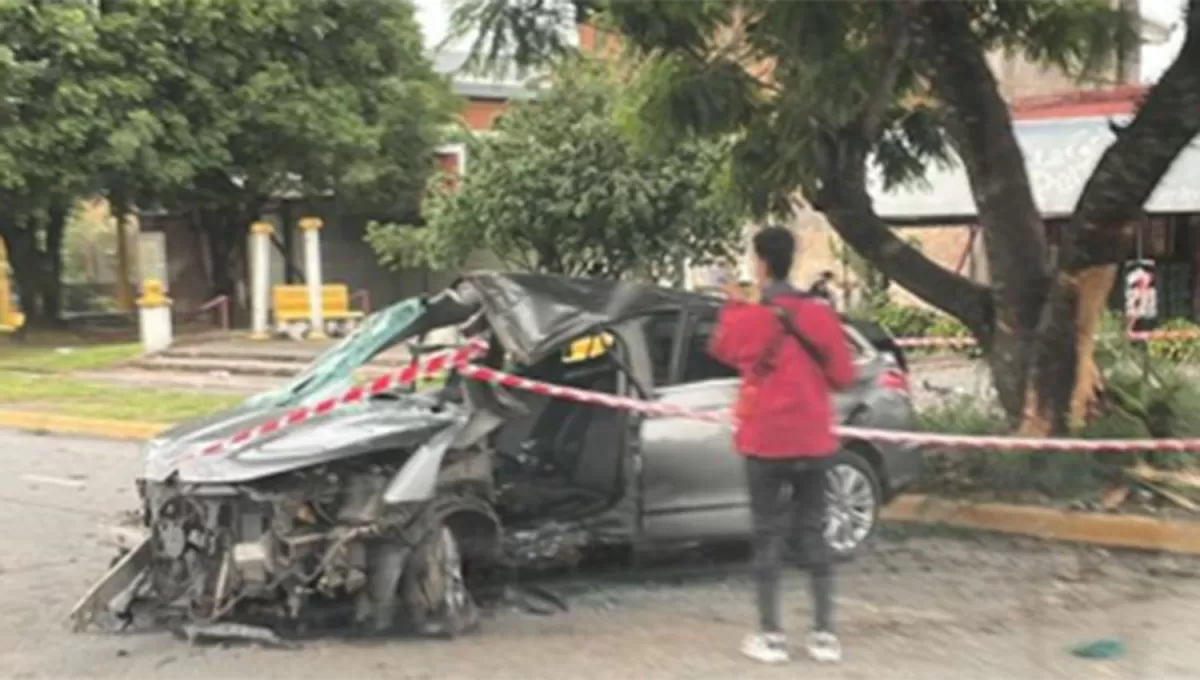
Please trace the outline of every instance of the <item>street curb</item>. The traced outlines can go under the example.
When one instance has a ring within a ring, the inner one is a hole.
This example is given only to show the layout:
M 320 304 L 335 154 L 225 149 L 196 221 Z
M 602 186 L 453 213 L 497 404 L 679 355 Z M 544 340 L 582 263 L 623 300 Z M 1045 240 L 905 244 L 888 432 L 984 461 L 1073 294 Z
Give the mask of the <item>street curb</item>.
M 888 521 L 947 526 L 1034 537 L 1039 539 L 1091 544 L 1108 547 L 1200 555 L 1200 521 L 1172 521 L 1140 516 L 1071 512 L 1049 508 L 998 503 L 976 503 L 949 500 L 925 495 L 901 495 L 882 510 L 881 518 Z M 77 417 L 34 412 L 0 411 L 0 428 L 60 434 L 139 441 L 149 439 L 171 426 L 162 424 Z
M 956 501 L 921 495 L 905 495 L 899 497 L 880 513 L 883 520 L 942 525 L 1034 537 L 1039 539 L 1092 544 L 1106 547 L 1200 555 L 1200 521 L 1173 521 L 1140 516 L 1074 512 L 1049 508 L 998 503 L 976 503 Z
M 51 434 L 86 436 L 108 439 L 133 440 L 137 441 L 148 440 L 171 426 L 169 425 L 132 421 L 125 421 L 69 416 L 49 413 L 16 411 L 0 411 L 0 428 L 5 428 Z

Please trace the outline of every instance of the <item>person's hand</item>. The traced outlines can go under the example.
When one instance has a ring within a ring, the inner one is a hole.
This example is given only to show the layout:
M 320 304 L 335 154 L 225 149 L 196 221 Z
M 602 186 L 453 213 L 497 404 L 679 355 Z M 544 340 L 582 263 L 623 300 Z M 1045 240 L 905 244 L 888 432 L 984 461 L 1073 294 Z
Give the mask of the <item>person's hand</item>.
M 735 301 L 745 301 L 746 297 L 745 290 L 735 278 L 731 277 L 720 287 L 728 300 Z

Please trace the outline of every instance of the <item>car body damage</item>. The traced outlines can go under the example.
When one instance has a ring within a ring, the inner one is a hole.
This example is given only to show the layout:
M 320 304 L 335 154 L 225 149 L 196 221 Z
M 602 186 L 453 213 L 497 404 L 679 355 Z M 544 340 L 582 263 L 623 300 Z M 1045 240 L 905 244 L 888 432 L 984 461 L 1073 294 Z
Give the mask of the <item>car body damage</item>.
M 403 343 L 416 360 L 436 346 L 429 339 L 481 337 L 490 342 L 482 363 L 546 382 L 703 408 L 728 407 L 737 379 L 711 367 L 694 368 L 688 338 L 702 338 L 718 304 L 713 298 L 627 282 L 590 281 L 540 275 L 483 272 L 468 275 L 438 295 L 401 302 L 378 313 L 288 383 L 224 413 L 180 426 L 150 441 L 137 486 L 142 506 L 137 527 L 120 527 L 122 551 L 106 575 L 85 595 L 70 616 L 75 627 L 136 621 L 179 622 L 200 638 L 217 630 L 302 629 L 327 623 L 375 632 L 401 630 L 453 636 L 476 625 L 473 577 L 490 566 L 553 564 L 578 560 L 586 550 L 605 544 L 643 546 L 746 536 L 750 532 L 743 484 L 727 430 L 677 419 L 647 421 L 637 414 L 517 392 L 455 376 L 435 388 L 401 387 L 200 457 L 193 452 L 352 387 L 355 371 L 383 351 Z M 844 421 L 903 428 L 912 416 L 905 389 L 880 389 L 880 379 L 897 367 L 859 337 L 862 388 L 838 398 Z M 847 491 L 872 494 L 877 506 L 920 468 L 916 453 L 855 444 L 845 469 L 862 473 L 864 485 Z M 855 517 L 847 505 L 842 527 Z

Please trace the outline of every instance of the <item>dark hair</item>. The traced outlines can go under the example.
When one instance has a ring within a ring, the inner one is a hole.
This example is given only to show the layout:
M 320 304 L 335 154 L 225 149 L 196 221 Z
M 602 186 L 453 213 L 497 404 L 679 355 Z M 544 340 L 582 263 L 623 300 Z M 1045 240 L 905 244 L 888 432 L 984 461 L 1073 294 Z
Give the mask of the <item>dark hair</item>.
M 787 228 L 773 226 L 762 229 L 753 237 L 752 246 L 755 255 L 764 262 L 768 273 L 773 280 L 787 280 L 792 266 L 795 252 L 795 240 L 793 235 Z

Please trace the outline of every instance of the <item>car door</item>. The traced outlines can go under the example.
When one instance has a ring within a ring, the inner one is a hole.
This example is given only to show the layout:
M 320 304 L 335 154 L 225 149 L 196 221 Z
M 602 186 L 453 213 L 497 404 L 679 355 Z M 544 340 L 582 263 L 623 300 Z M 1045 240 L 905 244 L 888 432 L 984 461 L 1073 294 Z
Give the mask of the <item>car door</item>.
M 642 481 L 643 535 L 650 541 L 698 540 L 741 537 L 749 534 L 751 521 L 742 458 L 733 450 L 732 427 L 685 418 L 657 418 L 647 420 L 642 428 Z M 655 390 L 657 401 L 693 410 L 730 410 L 736 398 L 739 380 L 734 370 L 712 359 L 706 350 L 716 323 L 716 308 L 695 310 L 689 314 L 675 364 L 677 368 L 669 383 Z M 859 374 L 856 384 L 847 391 L 836 394 L 834 399 L 839 421 L 846 422 L 862 400 L 864 382 L 871 380 L 866 368 L 871 354 L 870 345 L 848 329 L 847 336 Z
M 731 428 L 727 425 L 674 417 L 646 419 L 641 428 L 643 533 L 645 539 L 656 542 L 742 536 L 749 532 L 750 520 L 742 460 L 733 452 Z M 715 324 L 714 309 L 689 313 L 685 319 L 682 340 L 677 346 L 676 368 L 663 384 L 656 384 L 655 400 L 692 410 L 729 410 L 736 396 L 739 382 L 736 372 L 709 357 L 706 350 Z

